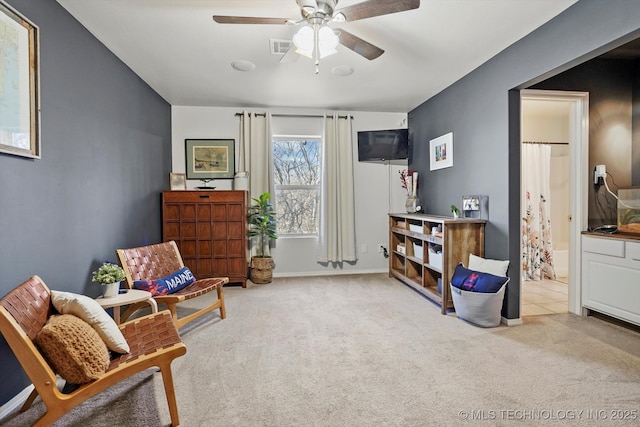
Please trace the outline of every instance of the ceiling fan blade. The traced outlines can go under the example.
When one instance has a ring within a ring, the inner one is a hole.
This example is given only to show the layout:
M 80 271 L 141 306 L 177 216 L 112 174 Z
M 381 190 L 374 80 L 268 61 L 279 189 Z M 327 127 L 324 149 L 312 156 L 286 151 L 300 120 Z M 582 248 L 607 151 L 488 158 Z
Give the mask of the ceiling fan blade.
M 289 63 L 296 62 L 300 55 L 299 56 L 296 52 L 296 46 L 292 44 L 290 48 L 283 54 L 279 62 L 282 63 Z
M 253 17 L 231 16 L 227 16 L 213 15 L 213 20 L 218 23 L 223 24 L 256 24 L 279 25 L 283 25 L 287 24 L 290 20 L 286 18 L 275 18 Z
M 346 21 L 349 22 L 378 16 L 400 12 L 419 8 L 420 4 L 420 0 L 368 0 L 336 11 L 343 14 Z
M 367 59 L 372 60 L 377 58 L 385 52 L 376 46 L 346 31 L 339 29 L 340 33 L 339 38 L 341 44 L 364 57 Z

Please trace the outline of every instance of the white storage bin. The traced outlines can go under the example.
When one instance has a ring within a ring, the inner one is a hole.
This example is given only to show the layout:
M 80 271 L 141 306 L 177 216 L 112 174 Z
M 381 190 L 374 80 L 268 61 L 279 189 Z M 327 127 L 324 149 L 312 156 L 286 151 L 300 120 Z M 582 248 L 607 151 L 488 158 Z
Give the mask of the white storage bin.
M 414 251 L 414 255 L 416 258 L 423 259 L 424 257 L 423 246 L 415 243 L 413 245 Z
M 442 269 L 443 261 L 442 252 L 435 252 L 432 248 L 428 248 L 428 263 L 434 267 L 440 269 Z
M 466 291 L 450 285 L 453 303 L 457 317 L 479 326 L 484 327 L 494 327 L 499 326 L 501 319 L 501 312 L 505 290 L 508 280 L 496 293 L 486 293 Z
M 397 251 L 402 254 L 406 254 L 406 249 L 404 245 L 402 245 L 398 244 L 397 247 Z
M 414 232 L 423 233 L 423 226 L 419 224 L 409 224 L 409 230 Z

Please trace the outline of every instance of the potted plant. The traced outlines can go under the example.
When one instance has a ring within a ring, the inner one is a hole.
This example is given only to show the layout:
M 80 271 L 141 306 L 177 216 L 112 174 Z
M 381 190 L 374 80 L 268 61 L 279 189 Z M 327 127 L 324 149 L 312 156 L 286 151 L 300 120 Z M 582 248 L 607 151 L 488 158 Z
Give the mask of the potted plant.
M 460 212 L 457 206 L 452 204 L 451 207 L 451 211 L 453 215 L 454 218 L 458 218 L 460 213 Z
M 252 238 L 257 238 L 256 255 L 251 257 L 250 272 L 250 280 L 255 283 L 270 283 L 272 280 L 272 272 L 275 264 L 270 254 L 270 242 L 278 238 L 276 226 L 276 213 L 270 201 L 270 192 L 265 192 L 257 198 L 251 198 L 255 203 L 249 207 L 248 221 L 249 225 L 248 236 Z
M 121 281 L 125 279 L 125 274 L 123 269 L 118 265 L 110 263 L 104 263 L 96 271 L 92 272 L 92 281 L 97 282 L 104 286 L 103 297 L 106 298 L 115 297 L 118 293 Z

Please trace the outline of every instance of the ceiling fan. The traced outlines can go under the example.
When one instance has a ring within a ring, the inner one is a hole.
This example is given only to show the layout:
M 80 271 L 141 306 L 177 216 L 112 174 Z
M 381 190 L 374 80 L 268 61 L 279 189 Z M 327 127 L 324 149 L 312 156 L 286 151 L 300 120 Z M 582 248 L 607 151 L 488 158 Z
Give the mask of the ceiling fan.
M 368 0 L 336 10 L 337 5 L 339 0 L 295 0 L 301 10 L 302 19 L 298 20 L 283 18 L 229 16 L 213 15 L 213 21 L 222 24 L 253 24 L 294 25 L 307 24 L 315 30 L 315 55 L 317 68 L 319 55 L 318 46 L 318 31 L 323 27 L 327 27 L 328 22 L 348 22 L 420 8 L 420 0 Z M 377 58 L 384 53 L 382 49 L 342 29 L 337 29 L 338 33 L 331 31 L 338 36 L 339 43 L 367 59 L 372 60 Z M 291 51 L 296 50 L 293 45 Z M 298 53 L 302 53 L 298 47 Z

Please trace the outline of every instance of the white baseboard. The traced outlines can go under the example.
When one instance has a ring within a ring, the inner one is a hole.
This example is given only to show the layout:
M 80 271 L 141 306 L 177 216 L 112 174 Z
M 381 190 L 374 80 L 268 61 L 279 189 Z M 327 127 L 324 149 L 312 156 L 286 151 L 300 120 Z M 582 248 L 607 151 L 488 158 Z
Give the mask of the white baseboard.
M 515 326 L 522 325 L 523 323 L 523 321 L 521 317 L 514 319 L 509 319 L 502 317 L 500 322 L 508 326 Z
M 14 412 L 22 406 L 27 399 L 34 388 L 34 385 L 29 385 L 18 394 L 9 401 L 0 407 L 0 421 L 2 421 L 5 417 Z
M 388 267 L 379 269 L 351 270 L 326 270 L 322 271 L 302 272 L 298 272 L 276 273 L 274 270 L 273 277 L 302 277 L 321 276 L 344 275 L 369 274 L 386 273 L 388 274 L 389 270 Z

